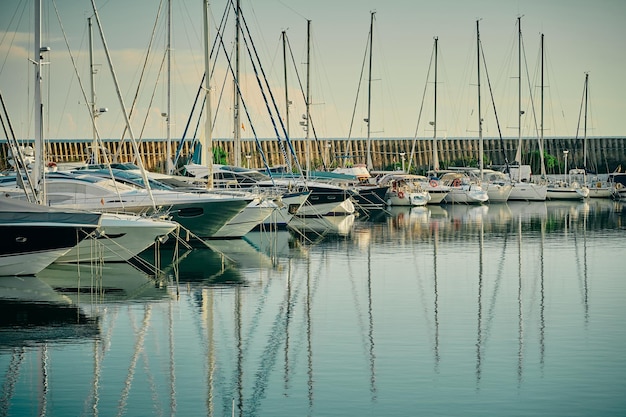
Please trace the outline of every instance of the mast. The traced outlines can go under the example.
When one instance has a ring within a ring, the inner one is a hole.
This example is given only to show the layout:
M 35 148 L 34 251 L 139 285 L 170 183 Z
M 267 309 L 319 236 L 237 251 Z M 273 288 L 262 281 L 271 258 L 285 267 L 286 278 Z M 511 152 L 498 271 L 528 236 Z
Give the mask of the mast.
M 284 74 L 285 96 L 285 115 L 286 113 L 285 120 L 286 130 L 288 137 L 290 137 L 289 118 L 289 108 L 290 104 L 288 92 L 288 77 L 287 66 L 286 43 L 286 31 L 282 31 L 283 51 Z
M 236 0 L 235 20 L 236 24 L 235 43 L 235 78 L 233 83 L 234 93 L 234 100 L 233 107 L 234 113 L 233 117 L 234 123 L 234 127 L 233 131 L 234 137 L 234 166 L 241 166 L 241 140 L 240 103 L 241 102 L 239 89 L 240 87 L 239 83 L 240 69 L 240 34 L 241 30 L 240 21 L 240 0 Z
M 522 115 L 523 113 L 521 107 L 522 98 L 521 96 L 522 92 L 521 85 L 522 87 L 521 78 L 522 77 L 521 70 L 521 44 L 522 40 L 521 25 L 521 17 L 517 17 L 518 27 L 518 147 L 516 152 L 515 159 L 518 165 L 518 182 L 521 178 L 521 150 L 522 146 L 521 123 Z
M 440 169 L 438 157 L 437 129 L 437 90 L 438 74 L 437 70 L 438 62 L 438 37 L 434 37 L 434 56 L 435 60 L 434 65 L 434 107 L 433 130 L 433 144 L 432 148 L 433 156 L 433 170 L 437 171 Z
M 479 155 L 478 162 L 479 160 L 480 177 L 482 180 L 483 176 L 483 131 L 482 124 L 483 122 L 481 110 L 481 98 L 480 91 L 481 93 L 480 74 L 480 46 L 479 23 L 480 19 L 476 21 L 477 37 L 477 79 L 478 101 L 478 111 L 479 133 Z
M 172 17 L 172 0 L 168 0 L 168 19 L 167 26 L 168 24 L 167 47 L 167 109 L 166 120 L 167 128 L 166 165 L 166 174 L 173 174 L 173 164 L 171 155 L 172 151 L 171 128 L 171 49 L 172 51 L 171 45 L 172 27 L 171 23 Z
M 88 18 L 89 38 L 89 48 L 90 68 L 91 108 L 93 124 L 93 130 L 92 147 L 91 151 L 92 155 L 91 157 L 94 164 L 99 164 L 99 150 L 97 138 L 97 131 L 95 122 L 97 114 L 95 103 L 95 86 L 94 79 L 95 71 L 93 57 L 93 43 L 92 22 L 91 17 Z
M 35 201 L 40 204 L 45 204 L 46 199 L 44 175 L 44 153 L 45 151 L 43 134 L 44 130 L 43 105 L 41 89 L 42 87 L 42 69 L 44 64 L 43 53 L 49 51 L 49 48 L 41 46 L 41 13 L 42 11 L 41 0 L 35 0 L 35 27 L 34 50 L 34 57 L 33 62 L 36 66 L 35 75 L 34 95 L 35 117 L 34 121 L 35 139 L 35 157 L 36 159 L 33 170 L 33 177 L 35 194 Z
M 372 49 L 373 43 L 373 29 L 374 17 L 376 12 L 371 12 L 370 34 L 369 57 L 369 64 L 368 87 L 368 99 L 367 120 L 366 118 L 367 126 L 367 166 L 368 170 L 373 170 L 373 165 L 371 155 L 371 144 L 370 140 L 371 128 L 371 95 L 372 73 L 372 57 L 373 53 Z
M 540 119 L 540 138 L 539 142 L 540 152 L 540 158 L 541 174 L 542 178 L 546 178 L 546 173 L 544 159 L 543 151 L 544 133 L 544 35 L 542 32 L 541 37 L 541 96 Z
M 211 107 L 210 68 L 210 49 L 209 26 L 209 0 L 203 0 L 203 17 L 204 39 L 205 82 L 205 142 L 202 148 L 202 157 L 201 159 L 207 166 L 208 171 L 206 188 L 213 189 L 213 164 L 212 149 L 213 145 L 212 140 L 212 124 L 211 115 L 212 111 Z
M 586 175 L 587 169 L 587 122 L 588 100 L 588 81 L 589 73 L 585 73 L 584 96 L 585 107 L 584 110 L 584 128 L 583 151 L 583 161 L 584 163 L 583 167 Z
M 310 132 L 310 105 L 311 101 L 310 84 L 310 36 L 311 20 L 307 20 L 307 58 L 306 63 L 307 67 L 306 78 L 306 116 L 305 114 L 306 121 L 305 128 L 306 158 L 306 162 L 307 176 L 310 172 L 311 167 L 310 164 L 311 155 Z

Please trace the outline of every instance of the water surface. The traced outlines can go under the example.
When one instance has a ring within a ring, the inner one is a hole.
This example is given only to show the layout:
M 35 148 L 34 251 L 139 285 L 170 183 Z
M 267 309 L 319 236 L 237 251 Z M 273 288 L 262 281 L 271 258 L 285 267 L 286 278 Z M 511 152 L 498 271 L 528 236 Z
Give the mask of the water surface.
M 33 278 L 0 277 L 0 364 L 1 386 L 0 415 L 94 416 L 98 415 L 323 416 L 537 416 L 617 416 L 626 414 L 626 353 L 624 250 L 626 211 L 621 203 L 591 200 L 587 202 L 510 203 L 479 206 L 443 206 L 393 210 L 387 214 L 357 219 L 347 236 L 309 236 L 308 241 L 290 232 L 254 233 L 239 241 L 213 242 L 211 249 L 179 250 L 177 263 L 172 248 L 162 248 L 158 263 L 152 251 L 144 257 L 162 270 L 156 277 L 125 264 L 52 266 Z

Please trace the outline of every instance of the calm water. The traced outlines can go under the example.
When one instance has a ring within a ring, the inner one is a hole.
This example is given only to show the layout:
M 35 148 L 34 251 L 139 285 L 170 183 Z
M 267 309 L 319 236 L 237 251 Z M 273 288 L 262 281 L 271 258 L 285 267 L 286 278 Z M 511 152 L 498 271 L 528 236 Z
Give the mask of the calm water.
M 432 207 L 402 210 L 368 220 L 358 219 L 346 237 L 315 237 L 305 242 L 288 232 L 250 234 L 249 241 L 215 242 L 213 249 L 182 250 L 178 263 L 172 263 L 173 249 L 161 249 L 160 268 L 165 272 L 157 280 L 126 265 L 50 267 L 36 278 L 0 277 L 1 310 L 0 345 L 0 416 L 176 416 L 409 416 L 626 416 L 626 284 L 625 273 L 626 205 L 594 200 L 587 203 L 552 202 L 481 206 Z M 154 264 L 153 252 L 145 255 Z

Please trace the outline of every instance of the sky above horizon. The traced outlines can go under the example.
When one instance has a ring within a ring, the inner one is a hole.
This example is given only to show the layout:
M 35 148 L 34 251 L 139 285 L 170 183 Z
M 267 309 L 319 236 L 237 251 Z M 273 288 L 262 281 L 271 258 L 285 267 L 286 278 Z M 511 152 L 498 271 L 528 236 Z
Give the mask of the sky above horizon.
M 537 137 L 542 119 L 545 136 L 582 136 L 586 119 L 588 136 L 626 136 L 626 82 L 622 73 L 626 65 L 626 2 L 619 0 L 582 1 L 578 0 L 502 0 L 418 2 L 411 0 L 345 0 L 341 1 L 269 0 L 241 0 L 242 14 L 262 67 L 253 67 L 242 39 L 239 83 L 245 105 L 242 116 L 242 138 L 276 136 L 265 102 L 274 100 L 284 122 L 286 115 L 282 31 L 286 32 L 293 61 L 287 64 L 290 136 L 297 139 L 306 135 L 302 126 L 307 75 L 307 20 L 310 20 L 310 109 L 313 126 L 308 135 L 323 138 L 367 137 L 368 96 L 372 99 L 369 113 L 371 137 L 432 137 L 435 116 L 433 46 L 438 37 L 437 104 L 437 138 L 478 136 L 477 20 L 479 24 L 482 50 L 480 102 L 484 137 L 518 137 L 518 19 L 521 15 L 523 55 L 522 76 L 522 136 Z M 167 43 L 167 2 L 140 0 L 94 0 L 126 109 L 136 100 L 131 122 L 135 138 L 165 138 L 167 133 L 167 79 L 165 54 Z M 44 81 L 47 138 L 90 138 L 93 132 L 87 106 L 90 100 L 89 53 L 87 18 L 93 15 L 92 1 L 43 0 L 43 44 L 50 47 Z M 0 2 L 0 86 L 17 138 L 33 138 L 33 0 L 7 0 Z M 182 137 L 204 70 L 201 0 L 172 0 L 171 137 Z M 94 18 L 94 49 L 96 106 L 109 109 L 96 120 L 101 138 L 120 138 L 124 131 L 124 117 Z M 233 89 L 225 56 L 233 51 L 234 24 L 230 13 L 212 78 L 212 113 L 215 118 L 214 138 L 233 137 Z M 211 0 L 211 40 L 217 38 L 216 29 L 229 3 L 225 0 Z M 273 95 L 262 98 L 255 73 L 262 68 Z M 371 78 L 368 71 L 368 46 L 371 12 L 375 12 Z M 583 109 L 584 74 L 589 73 L 587 117 Z M 544 81 L 541 85 L 540 34 L 544 35 Z M 154 36 L 146 70 L 142 69 L 154 27 Z M 193 136 L 198 121 L 194 118 L 186 137 Z M 196 135 L 203 136 L 204 122 L 199 123 Z

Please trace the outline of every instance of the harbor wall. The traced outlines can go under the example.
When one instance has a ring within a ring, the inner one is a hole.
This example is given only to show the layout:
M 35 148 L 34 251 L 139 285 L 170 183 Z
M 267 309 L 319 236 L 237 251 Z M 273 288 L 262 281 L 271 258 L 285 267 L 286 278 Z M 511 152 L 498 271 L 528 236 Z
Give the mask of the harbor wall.
M 253 168 L 263 168 L 265 160 L 269 166 L 286 165 L 285 155 L 290 155 L 292 147 L 302 168 L 307 169 L 306 159 L 307 147 L 310 151 L 310 169 L 320 169 L 367 162 L 368 139 L 338 139 L 309 140 L 309 147 L 305 139 L 291 139 L 291 147 L 283 140 L 241 140 L 241 165 Z M 584 155 L 587 154 L 588 168 L 600 173 L 613 172 L 620 164 L 626 168 L 626 137 L 599 137 L 587 138 L 585 152 L 583 139 L 572 138 L 544 138 L 547 174 L 562 172 L 565 162 L 565 155 L 563 151 L 567 150 L 567 168 L 583 167 Z M 368 140 L 374 170 L 387 170 L 404 168 L 416 172 L 423 172 L 431 167 L 433 139 L 386 138 Z M 479 152 L 479 140 L 475 138 L 449 138 L 437 140 L 440 167 L 468 165 L 476 166 Z M 47 160 L 59 163 L 85 161 L 88 157 L 90 140 L 57 140 L 47 141 Z M 514 160 L 518 144 L 518 138 L 484 138 L 483 143 L 484 165 L 503 165 Z M 142 140 L 138 146 L 145 168 L 155 171 L 162 171 L 165 165 L 166 143 L 165 139 Z M 133 145 L 128 141 L 104 140 L 103 144 L 111 158 L 119 162 L 134 161 Z M 232 139 L 213 139 L 214 151 L 219 157 L 217 163 L 234 164 L 234 143 Z M 539 173 L 538 143 L 537 139 L 522 140 L 522 161 L 532 165 L 535 173 Z M 0 142 L 0 169 L 8 169 L 8 146 L 6 140 Z M 186 157 L 191 153 L 190 141 L 185 141 L 181 154 Z M 178 148 L 178 141 L 174 140 L 172 145 L 173 153 Z M 414 155 L 410 162 L 410 155 Z

